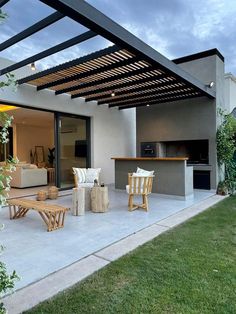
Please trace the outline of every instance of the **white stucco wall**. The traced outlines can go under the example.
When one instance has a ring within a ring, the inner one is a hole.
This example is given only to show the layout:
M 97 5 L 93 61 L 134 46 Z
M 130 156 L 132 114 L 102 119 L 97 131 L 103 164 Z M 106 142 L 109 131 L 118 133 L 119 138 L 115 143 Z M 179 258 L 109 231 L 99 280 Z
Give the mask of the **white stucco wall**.
M 224 90 L 225 96 L 225 103 L 229 112 L 233 112 L 232 111 L 236 106 L 236 77 L 231 73 L 226 73 L 225 76 L 225 86 Z
M 110 157 L 125 156 L 135 156 L 136 152 L 136 109 L 120 110 L 115 108 L 109 109 L 107 105 L 98 106 L 96 102 L 92 102 L 86 103 L 82 98 L 72 99 L 66 94 L 55 96 L 54 92 L 48 90 L 44 90 L 37 92 L 35 87 L 25 84 L 19 87 L 15 93 L 11 88 L 6 88 L 0 92 L 0 102 L 8 102 L 14 104 L 37 108 L 74 114 L 91 117 L 91 167 L 102 167 L 102 173 L 101 180 L 108 184 L 114 182 L 114 162 Z M 17 78 L 33 74 L 28 66 L 15 72 Z M 5 59 L 0 59 L 0 69 L 12 63 Z

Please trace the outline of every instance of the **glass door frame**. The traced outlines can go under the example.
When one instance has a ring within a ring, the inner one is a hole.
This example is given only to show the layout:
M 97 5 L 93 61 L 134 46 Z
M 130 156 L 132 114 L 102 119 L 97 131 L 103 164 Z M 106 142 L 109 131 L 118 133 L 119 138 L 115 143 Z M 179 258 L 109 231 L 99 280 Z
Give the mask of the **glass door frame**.
M 62 190 L 66 190 L 71 188 L 74 186 L 63 188 L 61 188 L 61 174 L 60 170 L 61 166 L 60 157 L 60 129 L 61 117 L 68 117 L 77 119 L 81 119 L 86 121 L 86 132 L 87 150 L 87 154 L 88 154 L 86 162 L 86 168 L 92 167 L 91 166 L 91 127 L 90 129 L 91 122 L 91 118 L 89 117 L 78 115 L 66 113 L 58 112 L 54 112 L 54 131 L 55 151 L 55 185 Z

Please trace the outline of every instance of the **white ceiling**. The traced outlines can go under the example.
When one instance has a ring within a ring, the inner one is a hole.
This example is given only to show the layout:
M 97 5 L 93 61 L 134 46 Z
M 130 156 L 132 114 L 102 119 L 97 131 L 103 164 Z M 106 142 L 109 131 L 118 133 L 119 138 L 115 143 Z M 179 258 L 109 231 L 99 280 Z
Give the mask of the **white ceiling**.
M 44 127 L 46 128 L 55 126 L 54 125 L 54 114 L 49 112 L 42 111 L 29 109 L 23 108 L 18 108 L 19 109 L 6 111 L 6 113 L 13 116 L 14 118 L 13 123 L 16 124 L 23 124 L 27 125 Z

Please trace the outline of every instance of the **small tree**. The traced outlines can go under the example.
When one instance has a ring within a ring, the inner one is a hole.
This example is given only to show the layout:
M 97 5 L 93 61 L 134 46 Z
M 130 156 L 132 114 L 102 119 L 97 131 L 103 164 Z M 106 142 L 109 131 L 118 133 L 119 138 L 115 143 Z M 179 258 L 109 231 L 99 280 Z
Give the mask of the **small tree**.
M 225 114 L 224 111 L 220 110 L 219 113 L 222 122 L 217 131 L 216 137 L 217 143 L 217 155 L 218 165 L 222 172 L 223 172 L 224 178 L 223 182 L 219 182 L 221 186 L 225 185 L 232 194 L 235 190 L 236 182 L 236 167 L 234 159 L 235 150 L 236 150 L 235 144 L 235 140 L 234 138 L 236 130 L 236 121 L 234 117 L 230 114 Z
M 0 210 L 3 204 L 4 206 L 6 203 L 7 192 L 10 190 L 10 183 L 11 179 L 10 172 L 15 171 L 15 165 L 18 161 L 13 158 L 10 158 L 6 161 L 4 166 L 0 167 Z M 10 274 L 7 273 L 6 265 L 0 261 L 0 294 L 5 293 L 10 289 L 14 288 L 14 284 L 18 277 L 15 271 Z M 0 128 L 1 126 L 0 135 L 0 142 L 5 145 L 8 141 L 8 129 L 12 122 L 13 118 L 3 112 L 0 112 Z M 3 89 L 4 87 L 11 86 L 15 88 L 16 84 L 14 79 L 14 75 L 8 74 L 5 81 L 0 81 L 0 89 Z M 3 303 L 0 301 L 0 314 L 7 313 Z M 0 22 L 5 19 L 6 15 L 0 9 Z M 3 250 L 3 246 L 0 244 L 0 256 Z M 0 225 L 1 229 L 5 226 L 1 226 Z

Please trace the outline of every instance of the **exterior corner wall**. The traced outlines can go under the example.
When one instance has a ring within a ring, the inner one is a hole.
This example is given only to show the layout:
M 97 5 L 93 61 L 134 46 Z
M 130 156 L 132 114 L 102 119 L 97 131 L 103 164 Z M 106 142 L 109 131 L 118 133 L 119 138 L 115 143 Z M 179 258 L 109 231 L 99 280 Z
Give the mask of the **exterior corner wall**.
M 209 142 L 209 165 L 211 184 L 211 189 L 216 189 L 218 181 L 218 172 L 216 146 L 217 114 L 217 107 L 222 107 L 224 103 L 224 63 L 218 56 L 214 55 L 196 60 L 186 62 L 178 65 L 191 74 L 207 86 L 211 81 L 215 82 L 214 89 L 216 92 L 216 99 L 211 99 L 204 97 L 189 99 L 167 103 L 159 104 L 147 107 L 137 108 L 137 156 L 140 156 L 140 143 L 153 141 L 158 142 L 170 141 L 193 140 L 207 139 Z

